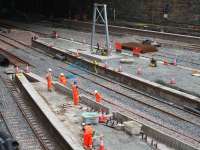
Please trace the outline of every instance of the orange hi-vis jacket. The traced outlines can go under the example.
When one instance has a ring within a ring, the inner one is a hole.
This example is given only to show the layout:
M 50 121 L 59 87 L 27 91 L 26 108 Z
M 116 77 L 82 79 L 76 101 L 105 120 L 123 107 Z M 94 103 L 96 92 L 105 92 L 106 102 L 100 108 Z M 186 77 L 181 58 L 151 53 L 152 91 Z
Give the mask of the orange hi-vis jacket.
M 46 77 L 47 81 L 47 84 L 48 90 L 51 90 L 53 86 L 52 81 L 52 77 L 51 73 L 47 73 Z
M 64 85 L 68 84 L 67 83 L 67 80 L 65 76 L 59 76 L 59 82 Z
M 96 101 L 96 102 L 100 103 L 98 102 L 101 102 L 102 98 L 101 94 L 97 92 L 95 95 Z
M 91 148 L 93 143 L 93 137 L 92 139 L 93 135 L 93 130 L 92 126 L 88 125 L 87 125 L 84 127 L 85 131 L 84 129 L 83 139 L 83 143 L 85 148 Z
M 74 105 L 78 105 L 79 103 L 79 94 L 78 89 L 76 85 L 72 84 L 72 93 L 73 97 Z

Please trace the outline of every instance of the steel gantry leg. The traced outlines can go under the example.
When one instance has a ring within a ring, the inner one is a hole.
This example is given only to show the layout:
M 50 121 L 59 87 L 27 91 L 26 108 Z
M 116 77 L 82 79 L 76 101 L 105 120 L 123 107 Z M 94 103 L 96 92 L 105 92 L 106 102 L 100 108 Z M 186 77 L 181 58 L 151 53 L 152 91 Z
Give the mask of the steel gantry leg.
M 108 53 L 106 54 L 111 55 L 110 39 L 109 36 L 108 22 L 107 15 L 107 5 L 105 4 L 98 4 L 96 3 L 94 4 L 93 17 L 92 33 L 91 38 L 91 51 L 93 54 L 94 43 L 95 39 L 96 27 L 96 23 L 100 17 L 101 19 L 101 20 L 104 24 L 105 28 L 105 32 L 106 36 L 105 34 L 106 41 L 106 45 L 105 45 L 108 52 Z M 103 15 L 102 13 L 103 11 Z

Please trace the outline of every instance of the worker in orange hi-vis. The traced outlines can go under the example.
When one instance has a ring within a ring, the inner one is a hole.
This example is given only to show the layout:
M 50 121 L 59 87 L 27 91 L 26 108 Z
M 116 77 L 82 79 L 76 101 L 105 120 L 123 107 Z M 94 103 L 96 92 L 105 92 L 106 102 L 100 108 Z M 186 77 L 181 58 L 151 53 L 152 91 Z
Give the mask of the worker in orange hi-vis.
M 59 83 L 60 83 L 66 86 L 67 82 L 67 80 L 63 73 L 60 73 L 59 79 Z
M 74 82 L 72 85 L 72 93 L 74 104 L 74 105 L 78 105 L 79 103 L 79 95 L 78 88 L 75 81 Z
M 46 76 L 47 81 L 47 85 L 48 91 L 52 91 L 53 86 L 52 81 L 52 68 L 51 70 L 49 67 L 48 72 Z
M 85 149 L 90 150 L 92 149 L 93 145 L 93 129 L 91 125 L 85 125 L 83 129 L 84 133 L 83 134 L 83 145 Z
M 97 103 L 100 103 L 102 99 L 102 95 L 96 90 L 95 89 L 94 93 L 96 100 Z

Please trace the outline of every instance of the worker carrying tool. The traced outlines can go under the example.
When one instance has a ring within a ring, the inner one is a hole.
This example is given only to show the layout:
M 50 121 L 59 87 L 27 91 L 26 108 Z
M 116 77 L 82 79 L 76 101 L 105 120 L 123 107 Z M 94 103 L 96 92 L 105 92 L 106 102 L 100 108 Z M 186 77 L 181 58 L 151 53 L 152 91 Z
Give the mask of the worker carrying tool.
M 102 99 L 102 95 L 96 90 L 95 89 L 94 93 L 96 100 L 97 103 L 100 103 Z
M 48 72 L 46 76 L 47 81 L 47 85 L 48 91 L 50 91 L 51 92 L 53 87 L 52 78 L 52 69 L 50 68 L 49 67 Z
M 59 79 L 59 83 L 60 83 L 66 86 L 67 84 L 67 80 L 65 76 L 64 77 L 64 73 L 60 73 Z
M 92 150 L 93 144 L 93 129 L 91 125 L 84 125 L 83 128 L 83 133 L 84 131 L 83 136 L 83 145 L 86 150 Z
M 72 85 L 72 95 L 73 97 L 74 105 L 78 105 L 79 103 L 79 94 L 77 84 L 75 80 L 74 83 Z

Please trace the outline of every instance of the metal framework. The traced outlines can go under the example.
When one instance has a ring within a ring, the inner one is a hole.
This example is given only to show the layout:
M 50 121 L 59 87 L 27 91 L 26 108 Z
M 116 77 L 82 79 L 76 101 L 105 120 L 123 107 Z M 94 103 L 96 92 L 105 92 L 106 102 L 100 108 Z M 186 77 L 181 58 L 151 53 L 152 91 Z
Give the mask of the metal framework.
M 109 32 L 108 27 L 107 12 L 107 5 L 105 4 L 99 4 L 95 3 L 94 5 L 93 18 L 92 36 L 91 37 L 91 52 L 93 52 L 94 44 L 96 29 L 96 24 L 99 18 L 100 18 L 102 22 L 103 22 L 105 27 L 106 41 L 106 46 L 108 53 L 109 56 L 111 54 L 110 43 Z

